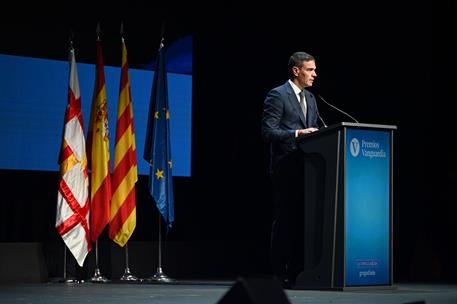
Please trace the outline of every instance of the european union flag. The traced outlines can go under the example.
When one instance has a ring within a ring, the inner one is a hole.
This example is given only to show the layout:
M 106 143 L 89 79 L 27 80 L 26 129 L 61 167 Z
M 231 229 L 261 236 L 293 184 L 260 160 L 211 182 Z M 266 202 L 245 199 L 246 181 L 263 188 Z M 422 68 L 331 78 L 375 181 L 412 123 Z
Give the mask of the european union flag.
M 166 67 L 165 49 L 161 43 L 156 62 L 156 70 L 154 75 L 149 110 L 147 131 L 145 142 L 144 158 L 150 165 L 149 190 L 166 224 L 167 228 L 171 228 L 174 218 L 174 202 L 173 198 L 172 165 L 169 121 L 170 115 L 168 101 L 167 76 Z

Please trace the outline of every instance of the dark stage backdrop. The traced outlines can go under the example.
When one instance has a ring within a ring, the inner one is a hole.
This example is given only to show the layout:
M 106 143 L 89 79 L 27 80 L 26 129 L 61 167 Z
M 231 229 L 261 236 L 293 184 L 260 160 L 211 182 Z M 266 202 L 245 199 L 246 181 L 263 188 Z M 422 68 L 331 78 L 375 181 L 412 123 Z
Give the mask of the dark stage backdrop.
M 132 67 L 149 62 L 155 56 L 160 34 L 160 20 L 167 20 L 168 39 L 172 40 L 188 34 L 194 34 L 192 156 L 192 177 L 175 177 L 175 225 L 168 237 L 169 256 L 164 266 L 174 277 L 233 277 L 246 274 L 269 273 L 268 251 L 272 206 L 272 199 L 267 169 L 268 162 L 267 147 L 260 139 L 262 104 L 267 91 L 287 80 L 286 66 L 288 58 L 293 51 L 304 50 L 316 56 L 318 77 L 312 90 L 356 117 L 361 122 L 397 125 L 394 221 L 394 281 L 456 281 L 456 190 L 457 185 L 455 108 L 456 96 L 456 33 L 455 4 L 434 6 L 429 3 L 409 5 L 385 1 L 377 4 L 354 4 L 304 5 L 298 8 L 253 10 L 225 7 L 207 14 L 168 10 L 153 18 L 138 6 L 123 12 L 100 13 L 105 21 L 106 35 L 104 48 L 106 64 L 117 65 L 119 60 L 117 28 L 120 19 L 125 17 L 128 36 L 129 58 Z M 58 172 L 34 172 L 1 170 L 0 177 L 2 191 L 0 210 L 0 242 L 43 242 L 55 261 L 59 259 L 62 246 L 54 227 Z M 84 24 L 73 17 L 66 21 L 42 18 L 42 28 L 26 26 L 30 20 L 3 21 L 1 52 L 5 53 L 66 59 L 67 26 L 73 25 L 79 61 L 93 63 L 95 59 L 93 29 L 99 16 L 94 12 Z M 141 176 L 138 184 L 137 227 L 131 243 L 146 244 L 157 240 L 157 213 L 146 191 L 147 177 Z M 156 251 L 151 250 L 139 261 L 132 261 L 136 269 L 147 269 L 152 272 L 157 259 Z M 328 124 L 350 120 L 320 103 L 320 112 Z M 59 265 L 47 256 L 50 277 L 61 275 Z M 148 247 L 138 245 L 137 250 Z

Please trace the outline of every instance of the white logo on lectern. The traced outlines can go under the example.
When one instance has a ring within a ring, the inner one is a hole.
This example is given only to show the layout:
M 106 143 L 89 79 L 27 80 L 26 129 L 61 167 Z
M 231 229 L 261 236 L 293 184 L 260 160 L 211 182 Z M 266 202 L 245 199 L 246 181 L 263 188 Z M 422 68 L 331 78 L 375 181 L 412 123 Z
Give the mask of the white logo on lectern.
M 353 138 L 350 143 L 350 150 L 351 154 L 353 157 L 357 157 L 360 151 L 360 144 L 357 138 Z

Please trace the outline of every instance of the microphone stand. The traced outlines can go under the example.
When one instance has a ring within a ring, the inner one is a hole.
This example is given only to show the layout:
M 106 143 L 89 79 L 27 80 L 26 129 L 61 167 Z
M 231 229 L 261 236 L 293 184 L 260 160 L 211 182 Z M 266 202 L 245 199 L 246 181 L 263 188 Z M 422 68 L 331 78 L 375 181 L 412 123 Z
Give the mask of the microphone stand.
M 318 109 L 317 102 L 316 105 L 316 112 L 319 119 L 323 125 L 324 128 L 327 128 L 327 126 L 325 122 L 321 116 Z
M 338 108 L 335 106 L 327 102 L 321 95 L 317 94 L 316 94 L 322 101 L 331 107 L 344 114 L 349 117 L 354 121 L 357 123 L 359 123 L 359 121 L 354 118 L 354 117 Z

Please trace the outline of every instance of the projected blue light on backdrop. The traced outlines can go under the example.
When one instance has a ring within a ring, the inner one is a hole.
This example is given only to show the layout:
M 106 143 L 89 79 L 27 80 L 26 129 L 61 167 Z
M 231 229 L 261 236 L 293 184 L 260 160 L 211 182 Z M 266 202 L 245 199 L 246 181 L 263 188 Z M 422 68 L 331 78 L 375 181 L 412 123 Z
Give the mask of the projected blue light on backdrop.
M 59 154 L 65 109 L 67 104 L 69 66 L 68 62 L 6 55 L 0 55 L 0 134 L 2 141 L 2 148 L 0 152 L 0 169 L 59 171 L 57 160 Z M 191 131 L 192 75 L 168 73 L 168 82 L 171 123 L 171 135 L 174 176 L 191 176 Z M 134 122 L 139 174 L 149 175 L 148 164 L 142 159 L 148 111 L 153 75 L 153 71 L 130 69 L 131 93 L 133 102 Z M 111 151 L 111 162 L 114 158 L 114 148 L 120 76 L 120 68 L 105 66 L 105 73 L 107 93 Z M 77 63 L 82 103 L 85 133 L 87 133 L 95 74 L 95 65 Z

